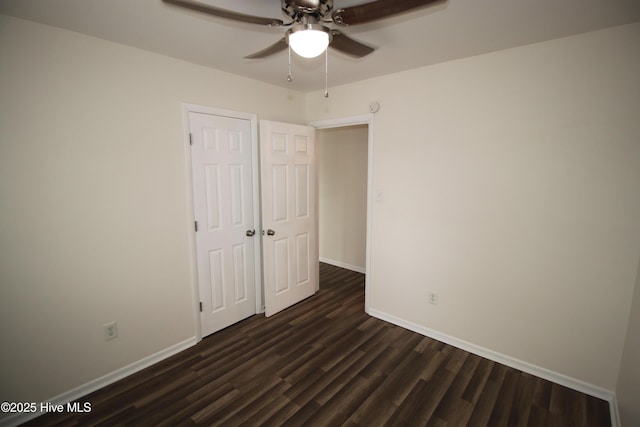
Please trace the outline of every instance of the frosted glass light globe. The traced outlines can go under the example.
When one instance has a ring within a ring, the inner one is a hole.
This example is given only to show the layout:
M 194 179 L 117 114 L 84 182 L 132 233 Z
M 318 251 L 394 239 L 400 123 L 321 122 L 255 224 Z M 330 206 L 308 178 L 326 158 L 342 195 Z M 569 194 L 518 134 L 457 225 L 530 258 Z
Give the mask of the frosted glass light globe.
M 306 58 L 313 58 L 318 56 L 326 50 L 330 41 L 329 33 L 321 29 L 312 28 L 315 27 L 324 28 L 316 25 L 308 25 L 303 28 L 295 29 L 288 33 L 288 43 L 295 53 Z

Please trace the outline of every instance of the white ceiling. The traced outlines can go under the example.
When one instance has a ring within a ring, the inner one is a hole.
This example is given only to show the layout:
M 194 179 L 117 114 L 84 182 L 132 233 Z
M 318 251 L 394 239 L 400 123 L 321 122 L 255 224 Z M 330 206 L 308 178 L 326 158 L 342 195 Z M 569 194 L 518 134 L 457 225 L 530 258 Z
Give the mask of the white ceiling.
M 623 24 L 640 21 L 640 0 L 450 0 L 413 12 L 364 25 L 342 29 L 345 34 L 379 49 L 363 59 L 353 59 L 331 49 L 329 55 L 329 85 L 334 86 L 399 71 Z M 287 52 L 283 51 L 267 59 L 247 60 L 242 57 L 267 47 L 281 38 L 286 30 L 233 22 L 170 6 L 159 0 L 0 0 L 0 13 L 59 27 L 128 45 L 269 83 L 305 92 L 321 89 L 324 85 L 324 56 L 311 60 L 293 57 L 293 82 L 287 83 Z M 259 16 L 282 18 L 279 0 L 199 0 L 224 8 Z M 366 0 L 334 0 L 335 8 L 361 4 Z

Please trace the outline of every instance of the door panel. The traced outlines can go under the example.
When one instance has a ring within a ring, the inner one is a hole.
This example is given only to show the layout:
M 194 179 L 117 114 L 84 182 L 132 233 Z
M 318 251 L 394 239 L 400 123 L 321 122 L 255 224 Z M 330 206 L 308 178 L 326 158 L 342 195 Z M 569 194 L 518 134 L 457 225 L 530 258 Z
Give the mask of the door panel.
M 278 239 L 273 242 L 273 265 L 275 277 L 274 279 L 275 291 L 275 295 L 279 295 L 290 290 L 289 269 L 289 239 Z
M 271 166 L 272 176 L 272 195 L 270 200 L 273 207 L 273 222 L 284 222 L 288 221 L 288 172 L 288 165 L 275 164 Z
M 203 337 L 212 333 L 256 313 L 255 269 L 256 258 L 254 237 L 248 236 L 246 231 L 254 229 L 254 199 L 251 130 L 250 121 L 201 113 L 189 112 L 189 122 L 192 141 L 191 145 L 195 219 L 198 223 L 196 238 L 198 284 L 202 310 L 200 317 Z
M 309 165 L 296 165 L 296 218 L 303 218 L 309 216 L 309 191 L 310 193 L 309 185 L 310 181 L 309 172 Z
M 220 196 L 220 185 L 219 168 L 217 164 L 207 164 L 205 167 L 205 193 L 206 195 L 207 231 L 213 231 L 221 228 L 221 223 L 220 221 L 221 215 L 220 208 L 221 210 Z
M 269 316 L 314 294 L 318 285 L 318 249 L 316 211 L 316 185 L 315 129 L 307 127 L 267 121 L 261 121 L 261 154 L 263 217 L 264 229 L 268 231 L 263 237 L 264 275 L 265 285 L 265 314 Z
M 225 305 L 224 297 L 223 254 L 221 249 L 218 249 L 209 251 L 209 264 L 210 274 L 208 279 L 210 280 L 210 292 L 211 298 L 210 302 L 211 311 L 214 312 L 224 309 Z
M 307 232 L 296 236 L 296 258 L 297 262 L 296 269 L 296 285 L 304 284 L 311 278 L 310 270 L 310 262 L 309 255 L 310 251 L 309 244 L 309 236 Z

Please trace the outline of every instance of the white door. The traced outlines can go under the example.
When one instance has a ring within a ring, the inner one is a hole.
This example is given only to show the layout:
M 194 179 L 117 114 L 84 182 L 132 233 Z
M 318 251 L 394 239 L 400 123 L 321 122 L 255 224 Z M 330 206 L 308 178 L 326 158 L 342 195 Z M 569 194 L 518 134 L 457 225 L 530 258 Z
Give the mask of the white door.
M 253 236 L 255 220 L 253 207 L 254 199 L 251 130 L 251 124 L 249 120 L 189 112 L 192 162 L 197 258 L 197 274 L 200 300 L 202 336 L 208 335 L 256 313 L 256 296 L 255 277 L 256 255 L 255 240 L 259 236 Z
M 316 197 L 317 191 L 315 142 L 315 128 L 265 121 L 260 121 L 262 209 L 263 235 L 265 315 L 270 316 L 314 294 L 318 288 L 318 251 Z

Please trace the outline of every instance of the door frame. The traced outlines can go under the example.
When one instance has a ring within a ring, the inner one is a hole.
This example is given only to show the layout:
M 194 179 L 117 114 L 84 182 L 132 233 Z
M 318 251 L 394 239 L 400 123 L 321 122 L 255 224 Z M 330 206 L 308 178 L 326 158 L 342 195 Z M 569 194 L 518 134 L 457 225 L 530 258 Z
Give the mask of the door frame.
M 366 124 L 368 128 L 367 165 L 367 203 L 365 263 L 365 312 L 369 314 L 370 300 L 370 280 L 371 258 L 371 235 L 372 227 L 373 197 L 373 175 L 374 131 L 374 114 L 361 115 L 322 120 L 309 123 L 309 125 L 317 129 L 325 129 L 345 127 Z
M 255 275 L 256 313 L 263 313 L 262 266 L 262 237 L 260 231 L 262 227 L 260 205 L 260 181 L 258 133 L 258 120 L 256 114 L 240 112 L 195 104 L 181 103 L 183 118 L 183 140 L 185 171 L 187 218 L 189 259 L 193 301 L 193 314 L 196 343 L 203 339 L 200 321 L 200 311 L 199 304 L 200 300 L 197 269 L 197 251 L 195 231 L 194 227 L 195 215 L 193 189 L 193 180 L 191 160 L 189 113 L 200 113 L 231 118 L 248 120 L 250 122 L 253 182 L 253 200 L 254 222 L 256 226 L 256 237 L 253 241 L 255 253 Z

